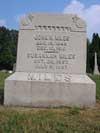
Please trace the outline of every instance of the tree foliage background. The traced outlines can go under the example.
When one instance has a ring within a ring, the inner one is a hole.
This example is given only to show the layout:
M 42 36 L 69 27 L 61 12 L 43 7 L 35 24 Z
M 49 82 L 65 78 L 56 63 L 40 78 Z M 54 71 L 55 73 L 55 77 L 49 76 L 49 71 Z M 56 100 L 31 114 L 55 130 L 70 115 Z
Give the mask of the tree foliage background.
M 98 34 L 99 33 L 93 33 L 92 39 L 91 43 L 87 38 L 87 73 L 93 73 L 94 69 L 94 63 L 95 61 L 94 62 L 95 58 L 95 51 L 97 54 L 97 61 L 99 72 L 100 70 L 100 38 Z
M 18 35 L 18 31 L 16 30 L 10 30 L 5 27 L 0 27 L 0 70 L 4 69 L 8 70 L 12 70 L 13 69 L 13 65 L 16 61 L 17 45 Z M 100 38 L 98 34 L 97 33 L 93 33 L 92 41 L 90 42 L 89 38 L 88 40 L 87 38 L 87 73 L 93 73 L 94 67 L 94 57 L 96 51 L 97 53 L 97 59 L 99 71 L 100 71 Z
M 16 57 L 17 45 L 18 31 L 14 30 L 10 30 L 4 27 L 0 27 L 0 70 L 2 69 L 11 70 L 13 67 L 13 65 L 16 61 Z

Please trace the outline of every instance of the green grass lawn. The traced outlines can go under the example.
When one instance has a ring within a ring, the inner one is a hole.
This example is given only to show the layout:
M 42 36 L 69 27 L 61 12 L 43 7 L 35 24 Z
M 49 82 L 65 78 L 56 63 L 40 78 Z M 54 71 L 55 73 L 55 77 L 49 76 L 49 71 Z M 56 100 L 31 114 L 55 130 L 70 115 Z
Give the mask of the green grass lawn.
M 10 74 L 6 72 L 0 72 L 0 89 L 2 89 L 3 91 L 4 87 L 4 81 Z
M 81 109 L 77 107 L 69 108 L 53 108 L 45 109 L 33 108 L 15 107 L 8 107 L 0 106 L 0 133 L 100 133 L 100 76 L 94 75 L 90 75 L 91 78 L 96 82 L 97 86 L 96 91 L 97 89 L 97 94 L 96 92 L 97 98 L 97 103 L 95 107 L 89 108 L 83 108 Z M 10 74 L 0 72 L 0 89 L 3 90 L 4 86 L 4 79 Z
M 31 108 L 15 107 L 5 107 L 1 106 L 0 109 L 0 133 L 100 133 L 100 101 L 98 101 L 96 107 L 92 108 L 87 108 L 81 109 L 77 107 L 69 108 L 58 108 L 52 109 L 54 108 L 46 109 L 41 109 L 37 108 L 35 109 Z
M 95 81 L 96 85 L 96 95 L 97 99 L 100 99 L 100 75 L 88 75 L 92 78 L 91 79 Z

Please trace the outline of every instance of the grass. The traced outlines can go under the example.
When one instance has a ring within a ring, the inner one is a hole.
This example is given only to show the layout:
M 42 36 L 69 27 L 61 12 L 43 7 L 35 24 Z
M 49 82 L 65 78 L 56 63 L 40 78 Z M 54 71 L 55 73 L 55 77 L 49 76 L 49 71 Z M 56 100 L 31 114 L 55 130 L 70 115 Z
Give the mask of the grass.
M 3 104 L 4 96 L 4 81 L 10 74 L 7 72 L 0 72 L 0 104 Z
M 71 108 L 58 108 L 52 109 L 54 108 L 48 109 L 38 109 L 40 108 L 34 109 L 30 108 L 16 107 L 5 107 L 1 106 L 0 109 L 0 133 L 100 133 L 100 101 L 98 101 L 96 107 L 92 108 L 88 108 L 80 109 L 75 107 Z
M 100 99 L 100 75 L 89 75 L 91 79 L 95 81 L 96 85 L 96 98 L 99 99 Z
M 0 72 L 0 89 L 3 89 L 4 87 L 4 81 L 10 74 L 6 72 Z
M 95 107 L 91 108 L 82 108 L 82 109 L 78 107 L 68 108 L 55 108 L 45 109 L 33 108 L 15 107 L 8 107 L 0 106 L 0 133 L 100 133 L 100 76 L 96 75 L 90 75 L 91 78 L 96 82 L 97 86 L 97 103 Z M 0 89 L 3 90 L 4 86 L 4 79 L 10 74 L 6 73 L 0 72 Z

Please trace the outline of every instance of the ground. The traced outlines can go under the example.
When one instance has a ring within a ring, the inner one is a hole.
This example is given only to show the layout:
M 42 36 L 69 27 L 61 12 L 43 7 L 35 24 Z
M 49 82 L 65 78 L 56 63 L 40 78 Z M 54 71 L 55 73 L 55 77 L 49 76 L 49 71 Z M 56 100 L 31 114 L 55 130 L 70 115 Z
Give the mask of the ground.
M 46 109 L 34 108 L 14 107 L 4 107 L 2 104 L 0 107 L 0 133 L 100 133 L 100 76 L 96 75 L 88 75 L 96 82 L 97 86 L 96 90 L 97 94 L 96 93 L 97 101 L 96 106 L 91 108 L 81 108 L 77 107 L 69 108 L 68 107 L 64 108 L 52 108 Z M 1 92 L 3 92 L 4 84 L 4 79 L 9 75 L 8 73 L 0 72 L 0 86 Z

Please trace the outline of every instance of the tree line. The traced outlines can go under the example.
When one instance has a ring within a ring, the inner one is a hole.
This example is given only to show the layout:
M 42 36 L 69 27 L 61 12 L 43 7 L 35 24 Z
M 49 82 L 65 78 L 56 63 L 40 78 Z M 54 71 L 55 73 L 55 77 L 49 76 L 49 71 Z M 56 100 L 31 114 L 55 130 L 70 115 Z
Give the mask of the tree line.
M 4 69 L 8 70 L 12 70 L 13 66 L 13 65 L 16 61 L 16 57 L 17 45 L 18 31 L 16 30 L 10 30 L 5 27 L 0 27 L 0 70 Z
M 12 70 L 13 69 L 13 65 L 16 61 L 17 48 L 18 32 L 17 30 L 12 30 L 8 29 L 5 27 L 0 27 L 0 70 L 4 69 L 8 70 Z M 87 73 L 93 73 L 94 69 L 94 57 L 96 51 L 97 53 L 97 57 L 98 67 L 100 71 L 100 38 L 98 34 L 99 33 L 93 33 L 92 41 L 91 42 L 88 38 L 87 41 Z
M 98 69 L 100 72 L 100 38 L 98 34 L 99 33 L 93 33 L 92 39 L 91 43 L 89 39 L 87 39 L 87 73 L 93 73 L 94 69 L 95 59 L 95 51 L 97 54 L 97 59 Z

